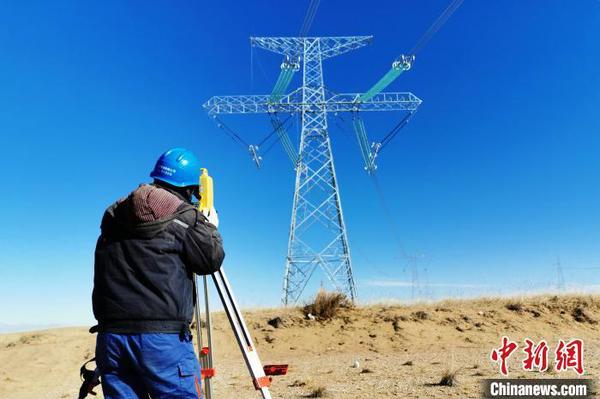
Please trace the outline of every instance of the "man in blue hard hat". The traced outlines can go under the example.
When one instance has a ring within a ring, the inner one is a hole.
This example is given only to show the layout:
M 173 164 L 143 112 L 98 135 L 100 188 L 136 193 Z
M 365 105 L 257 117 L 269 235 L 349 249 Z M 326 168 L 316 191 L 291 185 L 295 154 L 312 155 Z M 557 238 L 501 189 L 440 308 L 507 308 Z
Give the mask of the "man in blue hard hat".
M 154 183 L 141 185 L 126 197 L 119 200 L 105 211 L 101 224 L 101 233 L 96 246 L 93 300 L 93 308 L 98 324 L 95 328 L 98 333 L 96 348 L 96 360 L 105 398 L 201 398 L 200 369 L 193 347 L 189 326 L 192 320 L 194 301 L 194 274 L 207 275 L 219 271 L 224 257 L 221 237 L 217 230 L 218 218 L 214 209 L 205 215 L 192 205 L 194 198 L 199 199 L 200 162 L 193 153 L 181 148 L 174 148 L 163 154 L 158 160 L 150 176 L 154 179 Z

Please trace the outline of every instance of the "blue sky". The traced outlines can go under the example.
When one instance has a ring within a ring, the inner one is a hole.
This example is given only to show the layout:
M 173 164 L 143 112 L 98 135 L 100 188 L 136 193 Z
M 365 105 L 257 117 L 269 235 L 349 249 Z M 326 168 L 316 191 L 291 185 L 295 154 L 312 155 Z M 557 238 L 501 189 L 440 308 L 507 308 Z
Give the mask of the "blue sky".
M 296 35 L 309 2 L 272 2 L 176 2 L 108 1 L 94 4 L 71 1 L 4 2 L 0 16 L 0 132 L 4 169 L 0 211 L 0 323 L 85 324 L 92 321 L 90 304 L 94 247 L 103 208 L 146 180 L 157 156 L 171 146 L 184 146 L 196 151 L 215 178 L 216 196 L 227 253 L 226 266 L 241 303 L 247 306 L 275 306 L 279 299 L 293 188 L 293 172 L 280 147 L 269 153 L 262 170 L 256 170 L 245 152 L 214 126 L 200 105 L 215 94 L 269 93 L 275 80 L 281 58 L 256 49 L 251 58 L 250 35 Z M 562 1 L 467 1 L 418 56 L 413 68 L 388 89 L 413 92 L 425 101 L 414 119 L 381 155 L 378 174 L 404 250 L 418 256 L 420 282 L 429 281 L 430 297 L 506 293 L 547 289 L 556 279 L 554 260 L 560 255 L 568 287 L 593 290 L 600 281 L 597 271 L 575 271 L 568 267 L 600 267 L 599 239 L 600 105 L 600 2 L 594 0 Z M 411 48 L 449 1 L 322 1 L 310 35 L 375 35 L 374 44 L 324 63 L 325 84 L 336 92 L 366 91 L 388 68 L 395 57 Z M 332 126 L 331 135 L 360 298 L 365 301 L 387 298 L 409 299 L 411 276 L 368 177 L 363 171 L 354 137 Z M 227 119 L 250 142 L 270 131 L 265 118 Z M 364 116 L 371 138 L 379 138 L 399 120 L 399 115 Z

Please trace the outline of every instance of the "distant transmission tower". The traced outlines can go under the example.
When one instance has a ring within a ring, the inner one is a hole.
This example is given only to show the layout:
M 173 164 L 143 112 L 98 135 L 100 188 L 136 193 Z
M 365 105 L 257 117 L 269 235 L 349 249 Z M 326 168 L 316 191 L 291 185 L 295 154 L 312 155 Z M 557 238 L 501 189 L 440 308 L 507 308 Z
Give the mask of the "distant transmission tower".
M 411 255 L 409 258 L 409 265 L 411 272 L 411 300 L 415 300 L 420 289 L 419 271 L 418 269 L 417 256 Z
M 221 127 L 235 140 L 247 148 L 258 167 L 263 159 L 258 153 L 260 145 L 249 145 L 217 118 L 221 114 L 248 114 L 261 113 L 270 115 L 273 126 L 296 171 L 295 187 L 283 286 L 282 300 L 285 305 L 296 303 L 300 298 L 311 277 L 317 268 L 322 269 L 336 290 L 345 293 L 354 301 L 356 297 L 356 288 L 353 275 L 351 258 L 328 130 L 328 113 L 352 112 L 355 117 L 359 142 L 369 173 L 375 170 L 375 158 L 383 143 L 374 143 L 369 151 L 363 123 L 357 119 L 358 111 L 406 111 L 414 113 L 422 101 L 411 93 L 386 93 L 380 91 L 403 71 L 409 69 L 411 59 L 404 58 L 394 65 L 393 72 L 366 94 L 356 93 L 336 94 L 324 87 L 322 61 L 362 47 L 371 42 L 372 36 L 352 36 L 344 37 L 251 37 L 251 45 L 285 56 L 281 74 L 271 95 L 216 96 L 208 100 L 204 106 Z M 300 114 L 302 125 L 298 151 L 293 148 L 278 116 L 282 113 Z M 300 69 L 301 63 L 303 72 L 303 85 L 287 94 L 283 94 L 295 71 Z
M 560 259 L 558 256 L 555 263 L 556 268 L 557 278 L 557 282 L 556 287 L 558 291 L 563 291 L 563 293 L 566 289 L 566 286 L 564 277 L 563 270 Z

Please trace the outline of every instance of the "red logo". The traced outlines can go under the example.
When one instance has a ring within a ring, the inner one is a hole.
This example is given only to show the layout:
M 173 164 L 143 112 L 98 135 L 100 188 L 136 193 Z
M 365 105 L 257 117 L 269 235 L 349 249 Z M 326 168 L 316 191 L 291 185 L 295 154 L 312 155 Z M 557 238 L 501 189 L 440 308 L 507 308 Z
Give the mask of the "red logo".
M 575 370 L 580 376 L 584 373 L 583 360 L 583 341 L 580 339 L 575 339 L 567 343 L 560 339 L 555 352 L 555 371 L 561 371 L 571 369 Z
M 558 372 L 569 370 L 573 370 L 580 375 L 584 374 L 583 357 L 583 341 L 580 339 L 574 339 L 567 342 L 563 340 L 559 340 L 554 353 L 554 370 Z M 528 371 L 537 371 L 542 373 L 548 370 L 549 364 L 549 348 L 546 341 L 542 340 L 537 343 L 528 338 L 524 340 L 525 345 L 522 349 L 526 356 L 521 362 L 523 370 Z M 503 335 L 501 346 L 492 350 L 490 357 L 493 362 L 498 363 L 501 375 L 508 376 L 508 360 L 518 347 L 517 342 L 512 341 L 507 337 Z
M 523 360 L 523 370 L 534 371 L 535 368 L 540 372 L 545 372 L 548 368 L 548 347 L 546 341 L 543 340 L 537 345 L 531 340 L 527 338 L 525 341 L 526 346 L 523 350 L 527 356 L 525 360 Z
M 492 361 L 496 362 L 500 364 L 500 371 L 504 376 L 508 375 L 508 367 L 507 363 L 508 359 L 517 348 L 518 346 L 516 342 L 510 341 L 508 337 L 504 336 L 502 339 L 502 347 L 492 350 L 491 357 Z

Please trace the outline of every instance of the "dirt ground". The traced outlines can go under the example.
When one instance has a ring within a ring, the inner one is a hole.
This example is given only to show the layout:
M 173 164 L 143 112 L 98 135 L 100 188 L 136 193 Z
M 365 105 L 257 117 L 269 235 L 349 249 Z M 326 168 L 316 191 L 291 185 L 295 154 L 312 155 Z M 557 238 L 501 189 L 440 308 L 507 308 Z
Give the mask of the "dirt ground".
M 500 345 L 502 334 L 521 343 L 527 336 L 535 341 L 546 339 L 552 352 L 559 339 L 582 338 L 585 343 L 585 376 L 596 380 L 600 373 L 600 296 L 546 296 L 542 297 L 511 299 L 484 299 L 397 306 L 378 305 L 344 310 L 339 317 L 327 322 L 307 320 L 300 309 L 273 309 L 244 312 L 264 364 L 289 363 L 289 375 L 275 378 L 271 391 L 274 398 L 296 398 L 311 397 L 315 390 L 323 389 L 323 398 L 480 398 L 482 379 L 499 377 L 498 366 L 489 359 L 490 351 Z M 95 337 L 89 334 L 86 328 L 65 328 L 35 332 L 0 335 L 0 399 L 37 398 L 75 398 L 80 384 L 78 370 L 83 361 L 93 356 Z M 213 316 L 215 327 L 215 361 L 218 375 L 214 380 L 214 397 L 243 399 L 261 397 L 254 391 L 224 314 L 218 312 Z M 510 377 L 573 378 L 577 375 L 573 371 L 539 373 L 522 371 L 520 364 L 525 355 L 519 350 L 510 360 Z M 456 383 L 452 386 L 439 385 L 441 378 L 448 371 L 456 373 Z M 282 325 L 276 328 L 267 323 L 276 316 L 282 318 Z

